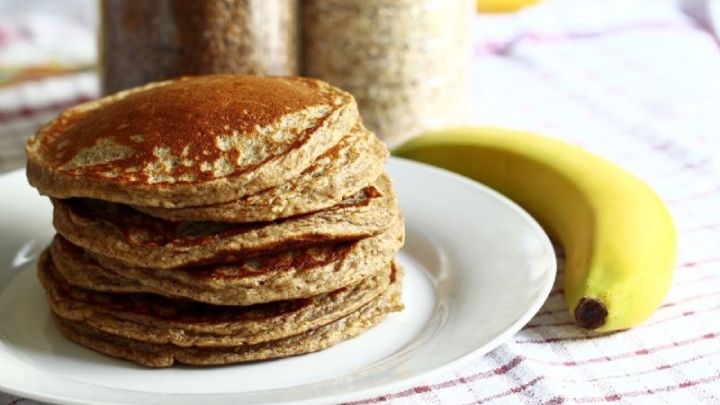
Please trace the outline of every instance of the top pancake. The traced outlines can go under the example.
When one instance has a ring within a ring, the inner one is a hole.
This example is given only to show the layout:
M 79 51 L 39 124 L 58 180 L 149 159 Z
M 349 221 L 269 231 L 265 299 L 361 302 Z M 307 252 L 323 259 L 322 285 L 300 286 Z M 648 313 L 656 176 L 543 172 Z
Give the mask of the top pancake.
M 170 208 L 134 206 L 136 210 L 152 216 L 172 221 L 256 222 L 269 221 L 322 210 L 338 204 L 345 198 L 353 195 L 369 185 L 382 174 L 388 155 L 387 147 L 373 133 L 359 125 L 355 129 L 345 136 L 296 177 L 278 186 L 225 203 L 199 207 Z
M 357 106 L 351 95 L 321 81 L 306 78 L 219 75 L 183 78 L 150 84 L 70 108 L 37 132 L 26 145 L 28 179 L 42 194 L 57 198 L 88 197 L 128 204 L 173 208 L 223 203 L 279 185 L 295 177 L 335 144 L 359 122 Z

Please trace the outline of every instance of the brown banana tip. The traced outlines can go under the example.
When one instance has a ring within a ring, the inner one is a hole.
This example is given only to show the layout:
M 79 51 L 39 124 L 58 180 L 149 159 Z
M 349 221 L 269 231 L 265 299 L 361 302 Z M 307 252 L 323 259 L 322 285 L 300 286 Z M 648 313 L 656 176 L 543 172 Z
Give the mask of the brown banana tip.
M 574 312 L 575 323 L 580 327 L 590 330 L 596 329 L 604 325 L 608 314 L 607 308 L 603 302 L 594 298 L 581 298 Z

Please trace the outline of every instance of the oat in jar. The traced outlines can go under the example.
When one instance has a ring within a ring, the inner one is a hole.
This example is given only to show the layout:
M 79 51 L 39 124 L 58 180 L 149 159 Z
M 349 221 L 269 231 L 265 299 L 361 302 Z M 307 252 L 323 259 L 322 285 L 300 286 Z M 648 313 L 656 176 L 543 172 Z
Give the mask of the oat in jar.
M 469 31 L 475 3 L 471 0 L 301 0 L 301 9 L 303 33 L 302 50 L 303 74 L 325 80 L 351 93 L 356 97 L 365 125 L 392 147 L 425 130 L 465 124 L 470 112 L 470 84 L 469 80 L 470 50 Z

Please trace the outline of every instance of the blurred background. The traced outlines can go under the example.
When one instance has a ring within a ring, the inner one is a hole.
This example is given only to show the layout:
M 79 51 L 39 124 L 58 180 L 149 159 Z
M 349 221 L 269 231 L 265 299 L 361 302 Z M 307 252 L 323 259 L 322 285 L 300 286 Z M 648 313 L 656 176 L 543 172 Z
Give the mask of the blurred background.
M 471 105 L 470 122 L 542 131 L 573 139 L 577 121 L 612 104 L 613 110 L 624 112 L 614 120 L 630 126 L 651 114 L 655 122 L 671 116 L 682 115 L 686 123 L 702 122 L 699 139 L 713 134 L 701 132 L 720 125 L 715 109 L 720 92 L 720 49 L 716 30 L 720 20 L 720 0 L 480 0 L 470 12 L 470 78 Z M 24 162 L 20 146 L 39 126 L 68 106 L 99 96 L 98 65 L 99 12 L 96 0 L 0 0 L 0 150 L 19 150 L 2 155 L 2 166 L 21 166 Z M 560 111 L 553 106 L 574 99 Z

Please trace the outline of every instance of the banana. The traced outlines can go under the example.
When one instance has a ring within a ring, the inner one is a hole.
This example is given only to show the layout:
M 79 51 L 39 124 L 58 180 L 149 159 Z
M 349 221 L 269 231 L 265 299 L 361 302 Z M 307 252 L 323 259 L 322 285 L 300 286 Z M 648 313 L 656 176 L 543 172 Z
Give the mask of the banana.
M 541 0 L 476 0 L 476 11 L 483 13 L 495 13 L 510 12 L 518 10 L 526 6 L 534 4 Z
M 561 244 L 565 252 L 565 271 L 563 285 L 566 302 L 576 325 L 599 332 L 619 331 L 636 326 L 647 318 L 660 306 L 672 282 L 677 250 L 677 235 L 672 218 L 666 206 L 651 188 L 637 177 L 606 160 L 579 147 L 556 139 L 524 132 L 482 127 L 463 127 L 420 134 L 394 150 L 394 155 L 435 165 L 474 179 L 504 194 L 531 214 L 554 240 Z

